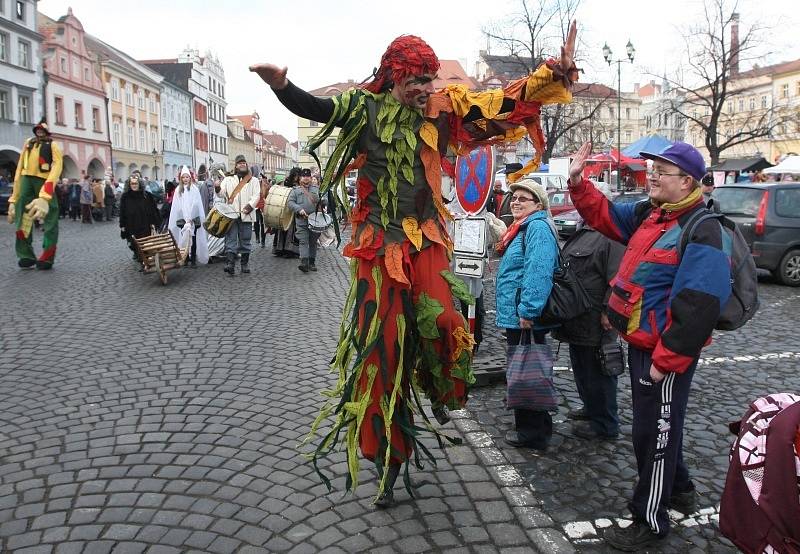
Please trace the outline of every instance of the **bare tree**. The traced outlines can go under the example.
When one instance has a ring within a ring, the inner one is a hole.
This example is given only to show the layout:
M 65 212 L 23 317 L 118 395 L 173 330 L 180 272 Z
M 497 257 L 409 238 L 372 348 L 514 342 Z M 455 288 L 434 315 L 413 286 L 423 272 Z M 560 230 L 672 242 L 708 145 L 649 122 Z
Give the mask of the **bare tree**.
M 565 41 L 570 23 L 573 19 L 582 0 L 519 0 L 519 10 L 483 29 L 490 43 L 506 57 L 505 65 L 511 73 L 510 77 L 520 77 L 534 70 L 549 56 L 559 56 L 560 47 Z M 579 140 L 570 138 L 576 136 L 584 136 L 583 128 L 590 128 L 588 135 L 592 135 L 591 120 L 608 98 L 602 97 L 578 109 L 571 105 L 551 105 L 543 107 L 541 116 L 546 145 L 542 158 L 546 164 L 554 152 L 575 150 Z M 577 99 L 587 86 L 578 82 L 572 93 Z
M 763 57 L 762 49 L 769 29 L 756 22 L 740 30 L 737 11 L 739 0 L 705 0 L 702 14 L 698 22 L 683 29 L 684 49 L 684 61 L 672 77 L 664 76 L 670 85 L 678 91 L 677 99 L 672 101 L 668 109 L 673 113 L 677 113 L 702 134 L 712 165 L 718 163 L 723 152 L 736 146 L 771 136 L 775 129 L 787 122 L 788 112 L 774 101 L 763 106 L 760 100 L 754 110 L 747 98 L 748 92 L 764 84 L 759 80 L 771 82 L 768 70 L 756 68 L 740 74 L 739 65 L 753 63 Z M 732 104 L 734 98 L 747 100 L 746 111 Z

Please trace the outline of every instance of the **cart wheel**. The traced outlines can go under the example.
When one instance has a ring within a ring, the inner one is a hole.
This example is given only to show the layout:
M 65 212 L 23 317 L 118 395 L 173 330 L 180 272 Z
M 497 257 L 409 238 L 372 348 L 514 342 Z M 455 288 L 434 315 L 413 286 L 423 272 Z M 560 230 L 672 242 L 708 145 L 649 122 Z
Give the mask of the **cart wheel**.
M 160 253 L 156 252 L 154 256 L 154 268 L 158 273 L 163 286 L 167 284 L 167 279 L 166 270 L 161 266 Z

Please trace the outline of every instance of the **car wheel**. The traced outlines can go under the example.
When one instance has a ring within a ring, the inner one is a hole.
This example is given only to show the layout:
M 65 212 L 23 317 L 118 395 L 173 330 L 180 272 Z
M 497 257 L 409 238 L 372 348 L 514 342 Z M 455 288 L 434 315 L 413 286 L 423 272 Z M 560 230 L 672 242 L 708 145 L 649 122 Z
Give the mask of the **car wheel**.
M 800 286 L 800 250 L 793 250 L 786 253 L 780 263 L 778 277 L 783 284 L 789 286 Z

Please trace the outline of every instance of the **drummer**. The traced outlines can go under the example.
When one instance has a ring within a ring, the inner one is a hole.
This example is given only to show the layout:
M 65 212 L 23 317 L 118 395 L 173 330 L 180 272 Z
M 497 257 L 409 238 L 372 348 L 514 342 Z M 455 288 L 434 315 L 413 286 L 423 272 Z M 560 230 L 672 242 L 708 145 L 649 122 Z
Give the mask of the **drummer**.
M 305 168 L 300 173 L 299 185 L 293 188 L 289 196 L 287 205 L 295 213 L 296 231 L 296 236 L 300 244 L 300 253 L 301 263 L 298 267 L 302 272 L 317 271 L 315 263 L 317 245 L 319 234 L 309 230 L 308 217 L 316 211 L 325 213 L 326 202 L 320 197 L 319 186 L 312 184 L 311 169 Z

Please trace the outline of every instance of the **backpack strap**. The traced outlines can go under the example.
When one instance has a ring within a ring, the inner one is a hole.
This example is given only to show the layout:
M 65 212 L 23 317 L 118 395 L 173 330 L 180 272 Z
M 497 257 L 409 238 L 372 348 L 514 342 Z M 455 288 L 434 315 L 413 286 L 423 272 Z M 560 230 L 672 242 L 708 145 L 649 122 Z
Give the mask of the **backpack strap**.
M 721 225 L 733 230 L 735 225 L 722 214 L 713 212 L 704 206 L 691 214 L 682 226 L 682 228 L 678 243 L 678 258 L 680 260 L 698 225 L 709 219 L 717 219 Z

